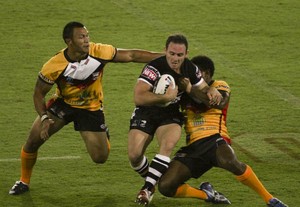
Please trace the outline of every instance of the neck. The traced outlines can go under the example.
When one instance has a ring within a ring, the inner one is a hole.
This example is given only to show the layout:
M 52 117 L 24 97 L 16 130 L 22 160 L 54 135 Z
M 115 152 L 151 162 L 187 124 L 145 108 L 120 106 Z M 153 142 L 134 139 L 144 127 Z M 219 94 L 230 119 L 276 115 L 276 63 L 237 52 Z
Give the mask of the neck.
M 67 52 L 68 57 L 71 59 L 71 60 L 79 62 L 80 61 L 86 58 L 87 57 L 87 53 L 72 52 L 68 47 Z

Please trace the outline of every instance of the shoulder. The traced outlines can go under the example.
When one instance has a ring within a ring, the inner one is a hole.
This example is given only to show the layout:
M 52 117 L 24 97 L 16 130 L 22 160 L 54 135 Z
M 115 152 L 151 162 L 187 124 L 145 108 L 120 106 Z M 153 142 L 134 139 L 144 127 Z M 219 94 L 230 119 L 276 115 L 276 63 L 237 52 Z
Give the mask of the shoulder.
M 69 63 L 67 59 L 66 59 L 64 55 L 64 50 L 66 49 L 63 49 L 46 62 L 42 67 L 41 71 L 39 73 L 39 77 L 41 78 L 48 83 L 53 84 L 54 84 L 55 79 L 61 74 Z
M 183 75 L 187 76 L 187 77 L 192 74 L 194 75 L 195 74 L 199 71 L 198 67 L 189 60 L 190 59 L 185 58 L 185 59 L 181 67 L 181 73 L 183 73 Z
M 108 44 L 106 44 L 90 42 L 89 53 L 90 55 L 95 57 L 98 58 L 106 60 L 112 60 L 116 54 L 117 49 L 112 45 Z
M 149 62 L 148 65 L 150 65 L 157 68 L 162 68 L 166 66 L 167 65 L 166 56 L 163 56 L 159 57 Z
M 169 73 L 173 71 L 169 71 L 167 65 L 165 56 L 163 56 L 149 62 L 149 63 L 145 65 L 139 77 L 141 79 L 147 80 L 147 81 L 153 85 L 159 78 L 162 74 Z
M 219 90 L 226 91 L 230 93 L 231 90 L 230 87 L 226 81 L 220 80 L 215 80 L 212 84 L 213 87 L 217 88 L 217 90 Z
M 60 67 L 60 66 L 64 67 L 64 66 L 69 63 L 68 62 L 64 55 L 64 50 L 66 49 L 63 49 L 57 53 L 51 58 L 43 65 L 43 68 L 47 68 L 49 67 L 54 69 Z
M 146 65 L 145 67 L 148 71 L 149 69 L 154 71 L 159 74 L 163 74 L 165 73 L 172 72 L 170 68 L 167 63 L 166 58 L 167 57 L 164 56 L 157 58 L 151 61 L 147 64 Z

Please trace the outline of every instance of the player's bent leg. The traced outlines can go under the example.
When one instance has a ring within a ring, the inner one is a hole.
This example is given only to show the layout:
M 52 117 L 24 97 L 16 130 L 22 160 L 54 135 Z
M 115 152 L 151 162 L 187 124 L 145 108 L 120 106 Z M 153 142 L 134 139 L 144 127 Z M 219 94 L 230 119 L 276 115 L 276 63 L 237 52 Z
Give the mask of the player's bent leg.
M 258 178 L 254 172 L 251 167 L 239 161 L 238 160 L 233 150 L 229 145 L 225 144 L 218 146 L 217 152 L 217 156 L 219 167 L 223 168 L 231 172 L 236 175 L 237 180 L 241 181 L 240 182 L 254 190 L 257 194 L 261 196 L 268 206 L 281 207 L 286 207 L 287 205 L 283 203 L 279 200 L 278 199 L 273 197 L 267 190 Z
M 41 139 L 40 135 L 41 131 L 41 123 L 40 118 L 41 117 L 37 116 L 31 127 L 28 138 L 27 138 L 26 142 L 23 147 L 24 151 L 28 153 L 32 153 L 37 152 L 41 145 L 45 144 L 45 140 Z M 50 125 L 50 127 L 48 133 L 50 137 L 58 131 L 65 126 L 65 122 L 62 119 L 58 118 L 51 114 L 49 114 L 49 118 L 53 120 L 55 122 L 54 123 Z
M 160 147 L 159 150 L 159 154 L 170 157 L 173 151 L 181 136 L 181 126 L 177 124 L 173 123 L 174 124 L 169 124 L 161 126 L 157 129 L 156 133 L 158 141 Z
M 216 157 L 218 162 L 218 166 L 231 172 L 236 175 L 240 175 L 245 172 L 246 168 L 246 165 L 238 160 L 233 150 L 230 145 L 226 144 L 222 144 L 218 146 L 216 153 Z
M 172 161 L 170 166 L 166 173 L 162 177 L 158 184 L 159 190 L 164 196 L 178 198 L 195 198 L 203 200 L 217 204 L 230 204 L 230 202 L 223 194 L 218 192 L 214 190 L 211 184 L 207 182 L 201 184 L 199 188 L 195 188 L 185 183 L 185 182 L 191 178 L 191 174 L 189 168 L 180 162 L 175 160 L 176 161 Z
M 145 177 L 148 171 L 149 164 L 148 160 L 144 154 L 146 149 L 151 142 L 153 137 L 146 133 L 136 129 L 132 129 L 129 131 L 128 138 L 128 143 L 127 147 L 128 157 L 131 166 L 140 176 Z
M 174 160 L 170 163 L 170 165 L 168 169 L 160 179 L 158 183 L 158 189 L 161 194 L 167 197 L 175 197 L 178 188 L 186 181 L 191 178 L 191 174 L 189 170 L 185 165 L 178 161 Z
M 45 143 L 45 140 L 40 139 L 41 126 L 40 117 L 37 117 L 32 126 L 27 140 L 23 147 L 22 146 L 21 155 L 21 175 L 20 180 L 16 182 L 9 192 L 10 195 L 17 195 L 22 194 L 28 191 L 29 191 L 29 186 L 32 173 L 34 165 L 35 165 L 37 158 L 37 152 L 41 145 Z M 60 119 L 56 120 L 56 118 L 52 117 L 55 121 L 53 125 L 50 126 L 49 133 L 50 136 L 60 129 L 64 126 L 64 122 Z
M 80 133 L 84 141 L 88 152 L 92 160 L 96 163 L 101 164 L 105 163 L 108 158 L 110 150 L 110 145 L 106 132 L 102 132 L 84 131 L 80 131 Z

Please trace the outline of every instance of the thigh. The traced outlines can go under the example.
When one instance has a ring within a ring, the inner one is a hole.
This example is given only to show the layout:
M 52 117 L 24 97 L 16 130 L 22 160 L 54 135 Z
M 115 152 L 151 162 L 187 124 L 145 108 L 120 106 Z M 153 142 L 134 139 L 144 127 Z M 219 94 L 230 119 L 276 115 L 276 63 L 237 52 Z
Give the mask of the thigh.
M 103 163 L 107 160 L 109 153 L 110 147 L 108 138 L 106 132 L 83 131 L 82 131 L 80 131 L 80 133 L 84 141 L 88 152 L 93 161 L 97 163 Z
M 152 136 L 140 130 L 136 129 L 131 129 L 128 134 L 128 143 L 127 147 L 128 149 L 128 157 L 132 164 L 141 162 L 146 149 L 151 142 L 153 138 Z
M 36 152 L 39 148 L 41 145 L 45 143 L 45 140 L 43 140 L 40 138 L 41 128 L 41 123 L 40 118 L 41 117 L 37 116 L 31 127 L 27 140 L 24 146 L 24 150 L 27 152 Z M 53 120 L 55 122 L 54 123 L 50 125 L 49 132 L 49 136 L 51 136 L 65 126 L 65 122 L 61 119 L 49 113 L 48 114 L 49 118 Z
M 242 175 L 246 168 L 246 165 L 238 160 L 234 151 L 230 145 L 226 144 L 221 144 L 223 145 L 219 145 L 216 151 L 216 156 L 218 164 L 218 166 L 231 172 L 236 175 Z
M 221 144 L 223 145 L 219 145 L 216 151 L 217 161 L 218 159 L 218 164 L 221 165 L 226 162 L 231 161 L 236 159 L 236 156 L 232 148 L 227 144 Z
M 159 153 L 166 156 L 171 156 L 173 150 L 179 140 L 181 136 L 181 126 L 177 124 L 173 123 L 171 124 L 163 125 L 158 128 L 156 132 L 157 140 L 158 138 L 159 148 Z

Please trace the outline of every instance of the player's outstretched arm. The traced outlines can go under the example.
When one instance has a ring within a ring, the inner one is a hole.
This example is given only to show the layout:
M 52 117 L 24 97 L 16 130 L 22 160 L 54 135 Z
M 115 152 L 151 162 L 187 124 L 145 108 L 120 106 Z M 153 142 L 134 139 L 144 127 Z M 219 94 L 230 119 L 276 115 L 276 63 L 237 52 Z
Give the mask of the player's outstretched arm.
M 163 55 L 164 55 L 164 53 L 154 52 L 145 50 L 137 49 L 117 49 L 117 52 L 115 57 L 113 60 L 113 62 L 124 62 L 122 63 L 130 62 L 147 63 L 154 59 L 155 59 Z

